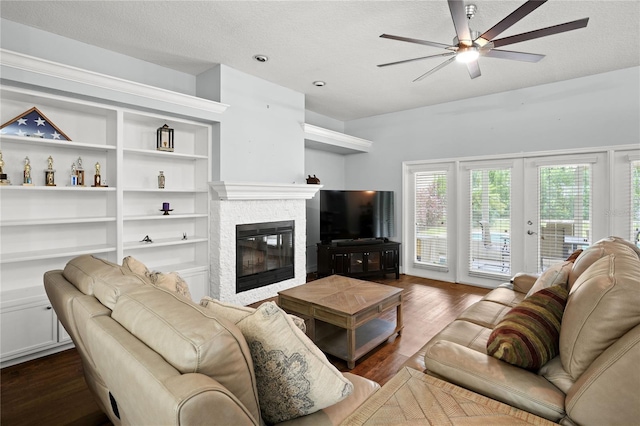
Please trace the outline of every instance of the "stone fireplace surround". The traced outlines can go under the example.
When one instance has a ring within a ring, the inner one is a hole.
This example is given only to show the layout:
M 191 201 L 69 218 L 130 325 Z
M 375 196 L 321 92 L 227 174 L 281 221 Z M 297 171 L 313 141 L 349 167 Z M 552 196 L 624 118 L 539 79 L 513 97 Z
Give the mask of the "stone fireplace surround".
M 277 292 L 306 283 L 306 200 L 313 197 L 323 185 L 264 183 L 236 182 L 210 182 L 211 193 L 210 216 L 210 293 L 211 297 L 230 303 L 245 305 L 276 296 Z M 240 293 L 236 293 L 236 225 L 240 224 L 278 221 L 293 220 L 295 224 L 294 278 Z

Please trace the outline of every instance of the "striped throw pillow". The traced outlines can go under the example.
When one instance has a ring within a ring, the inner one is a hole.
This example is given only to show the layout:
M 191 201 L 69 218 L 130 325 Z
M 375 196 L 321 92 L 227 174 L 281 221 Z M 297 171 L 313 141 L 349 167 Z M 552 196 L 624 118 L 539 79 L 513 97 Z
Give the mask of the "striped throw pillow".
M 508 312 L 493 330 L 487 342 L 487 353 L 496 358 L 511 364 L 530 370 L 537 370 L 553 358 L 559 353 L 559 342 L 560 326 L 568 295 L 564 283 L 543 289 L 526 298 L 519 304 Z

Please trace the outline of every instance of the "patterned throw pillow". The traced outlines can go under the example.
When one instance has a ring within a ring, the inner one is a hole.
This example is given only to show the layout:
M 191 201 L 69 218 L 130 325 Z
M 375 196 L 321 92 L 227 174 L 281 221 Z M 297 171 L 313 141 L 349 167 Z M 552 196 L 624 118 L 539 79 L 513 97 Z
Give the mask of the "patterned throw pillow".
M 237 323 L 248 343 L 254 365 L 259 401 L 263 419 L 270 425 L 313 413 L 341 401 L 353 392 L 353 384 L 348 380 L 328 361 L 326 357 L 304 333 L 296 327 L 290 317 L 273 302 L 265 302 L 252 313 Z
M 255 312 L 255 308 L 225 303 L 207 296 L 205 296 L 200 300 L 200 305 L 211 311 L 216 315 L 236 324 L 247 316 Z M 288 314 L 294 323 L 302 332 L 306 333 L 306 325 L 303 319 L 294 315 Z
M 493 330 L 487 342 L 487 354 L 511 364 L 531 370 L 536 370 L 540 368 L 559 353 L 559 344 L 560 326 L 568 295 L 565 285 L 560 284 L 543 289 L 527 298 L 508 312 Z

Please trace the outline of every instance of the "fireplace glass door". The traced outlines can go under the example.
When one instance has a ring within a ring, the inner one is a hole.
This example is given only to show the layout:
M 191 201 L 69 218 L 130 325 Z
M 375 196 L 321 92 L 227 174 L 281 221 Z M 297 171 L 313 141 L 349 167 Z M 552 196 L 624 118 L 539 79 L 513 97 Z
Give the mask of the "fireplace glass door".
M 236 225 L 236 291 L 240 292 L 268 285 L 294 277 L 294 222 L 290 221 Z

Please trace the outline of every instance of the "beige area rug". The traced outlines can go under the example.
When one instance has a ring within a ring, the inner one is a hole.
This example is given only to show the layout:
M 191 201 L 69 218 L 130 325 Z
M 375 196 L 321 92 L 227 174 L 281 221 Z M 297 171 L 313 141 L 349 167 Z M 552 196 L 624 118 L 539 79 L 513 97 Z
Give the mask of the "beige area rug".
M 405 367 L 401 370 L 362 406 L 341 424 L 345 426 L 368 425 L 453 425 L 457 426 L 516 425 L 555 425 L 555 423 L 518 409 L 409 368 Z

